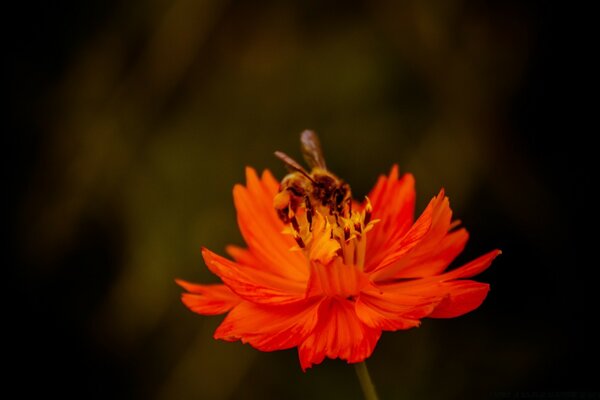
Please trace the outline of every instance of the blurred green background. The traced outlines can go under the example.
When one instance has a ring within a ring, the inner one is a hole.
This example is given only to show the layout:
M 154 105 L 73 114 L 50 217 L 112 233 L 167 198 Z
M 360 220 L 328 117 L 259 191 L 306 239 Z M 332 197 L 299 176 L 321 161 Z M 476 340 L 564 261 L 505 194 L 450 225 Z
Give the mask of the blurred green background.
M 331 359 L 302 374 L 295 350 L 263 354 L 245 345 L 216 342 L 211 336 L 222 317 L 194 316 L 180 302 L 174 278 L 216 283 L 201 259 L 201 244 L 221 253 L 227 243 L 241 244 L 231 197 L 232 185 L 243 180 L 244 167 L 268 168 L 281 178 L 285 171 L 272 152 L 281 149 L 299 160 L 299 133 L 307 127 L 319 131 L 329 167 L 352 184 L 356 197 L 366 194 L 377 178 L 395 163 L 416 175 L 419 211 L 442 186 L 446 188 L 456 215 L 473 234 L 461 262 L 497 247 L 505 252 L 479 279 L 493 284 L 487 302 L 472 314 L 453 320 L 425 320 L 420 329 L 384 334 L 368 364 L 383 399 L 482 399 L 528 391 L 588 391 L 598 387 L 581 360 L 596 350 L 586 317 L 590 294 L 584 289 L 586 269 L 574 234 L 583 197 L 580 167 L 574 150 L 578 132 L 556 140 L 560 60 L 565 44 L 558 39 L 559 9 L 545 2 L 402 1 L 342 2 L 150 0 L 152 1 L 98 1 L 19 5 L 6 15 L 10 29 L 5 86 L 10 97 L 5 167 L 7 174 L 9 316 L 15 340 L 8 342 L 11 370 L 22 396 L 52 393 L 75 398 L 234 399 L 361 399 L 353 368 Z

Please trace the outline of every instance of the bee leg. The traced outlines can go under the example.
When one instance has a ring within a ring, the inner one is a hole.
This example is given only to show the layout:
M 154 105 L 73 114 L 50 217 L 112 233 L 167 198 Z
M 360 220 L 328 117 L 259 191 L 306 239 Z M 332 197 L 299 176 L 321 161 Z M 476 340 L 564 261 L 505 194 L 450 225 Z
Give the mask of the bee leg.
M 287 206 L 281 209 L 277 209 L 277 214 L 281 221 L 285 224 L 291 223 L 290 222 L 289 213 L 290 209 L 288 204 Z
M 340 226 L 338 216 L 338 211 L 334 203 L 329 204 L 329 208 L 330 214 L 334 216 L 335 217 L 336 225 L 339 226 Z
M 312 205 L 308 196 L 305 196 L 305 202 L 306 214 L 307 220 L 309 224 L 309 231 L 312 232 L 312 220 L 314 211 Z
M 291 223 L 294 230 L 299 234 L 300 232 L 300 228 L 299 224 L 295 215 L 292 215 L 291 219 L 290 217 L 289 219 Z
M 352 198 L 348 198 L 347 202 L 348 204 L 349 216 L 351 219 L 352 215 Z

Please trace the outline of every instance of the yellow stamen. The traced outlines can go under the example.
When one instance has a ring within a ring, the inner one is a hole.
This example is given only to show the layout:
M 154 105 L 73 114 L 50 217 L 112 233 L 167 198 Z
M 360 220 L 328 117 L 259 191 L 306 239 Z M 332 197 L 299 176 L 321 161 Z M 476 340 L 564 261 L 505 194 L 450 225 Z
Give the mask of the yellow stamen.
M 301 206 L 296 213 L 289 212 L 289 222 L 283 232 L 293 237 L 296 243 L 292 250 L 297 251 L 303 251 L 306 255 L 308 260 L 318 260 L 325 265 L 332 261 L 336 257 L 342 257 L 344 264 L 357 266 L 360 270 L 364 268 L 367 239 L 367 234 L 379 220 L 371 220 L 372 212 L 372 205 L 367 197 L 366 204 L 362 212 L 356 212 L 350 213 L 348 209 L 344 216 L 335 214 L 324 208 L 316 209 L 307 209 Z

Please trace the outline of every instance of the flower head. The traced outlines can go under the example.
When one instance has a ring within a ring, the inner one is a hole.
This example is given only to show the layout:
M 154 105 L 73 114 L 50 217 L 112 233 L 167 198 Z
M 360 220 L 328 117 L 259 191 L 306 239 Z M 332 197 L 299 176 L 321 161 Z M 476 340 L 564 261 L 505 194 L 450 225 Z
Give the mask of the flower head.
M 305 157 L 313 170 L 307 171 L 283 153 L 278 153 L 292 172 L 280 183 L 266 170 L 259 176 L 253 168 L 246 168 L 246 185 L 235 185 L 233 193 L 239 226 L 248 248 L 230 246 L 226 249 L 233 261 L 203 248 L 202 254 L 209 269 L 221 279 L 224 284 L 204 285 L 177 281 L 187 292 L 182 295 L 183 302 L 194 312 L 204 315 L 228 314 L 213 336 L 217 339 L 247 343 L 264 352 L 297 347 L 302 368 L 308 368 L 323 361 L 324 357 L 343 359 L 350 363 L 361 362 L 371 355 L 382 331 L 393 331 L 417 327 L 424 317 L 441 318 L 456 317 L 476 309 L 486 297 L 490 285 L 467 279 L 485 270 L 500 251 L 494 250 L 456 269 L 446 270 L 463 249 L 468 239 L 468 232 L 453 221 L 448 199 L 442 189 L 430 202 L 418 219 L 414 220 L 415 197 L 414 178 L 409 174 L 400 175 L 395 165 L 387 176 L 381 176 L 368 196 L 360 203 L 352 199 L 349 186 L 327 170 L 314 133 L 307 131 L 302 136 Z

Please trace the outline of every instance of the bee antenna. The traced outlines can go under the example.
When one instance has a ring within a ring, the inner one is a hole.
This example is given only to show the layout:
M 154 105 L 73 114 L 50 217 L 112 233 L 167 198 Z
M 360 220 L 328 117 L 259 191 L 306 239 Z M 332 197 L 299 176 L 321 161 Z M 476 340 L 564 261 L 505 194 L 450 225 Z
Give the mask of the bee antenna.
M 302 174 L 306 177 L 312 182 L 314 183 L 314 181 L 309 174 L 301 165 L 286 154 L 280 151 L 275 151 L 275 156 L 281 160 L 288 168 L 294 171 L 296 171 Z

